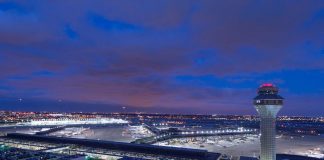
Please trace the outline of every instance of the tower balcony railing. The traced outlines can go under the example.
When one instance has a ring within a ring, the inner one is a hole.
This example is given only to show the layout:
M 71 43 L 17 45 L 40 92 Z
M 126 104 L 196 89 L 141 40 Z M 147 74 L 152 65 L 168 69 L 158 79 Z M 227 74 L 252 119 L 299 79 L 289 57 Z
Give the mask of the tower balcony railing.
M 254 100 L 254 105 L 283 105 L 283 100 L 281 99 L 267 99 L 263 100 Z

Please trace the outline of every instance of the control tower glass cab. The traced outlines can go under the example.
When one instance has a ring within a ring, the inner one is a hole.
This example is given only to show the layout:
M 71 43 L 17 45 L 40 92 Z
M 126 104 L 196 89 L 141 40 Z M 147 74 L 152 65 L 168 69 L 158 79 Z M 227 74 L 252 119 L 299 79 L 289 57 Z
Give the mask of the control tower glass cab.
M 261 147 L 260 160 L 276 160 L 276 149 L 275 145 L 276 128 L 275 126 L 276 116 L 279 111 L 282 107 L 283 103 L 283 98 L 279 95 L 278 94 L 278 88 L 276 87 L 272 84 L 264 84 L 259 87 L 258 91 L 258 95 L 254 98 L 254 105 L 260 117 L 260 124 L 261 138 L 260 136 Z

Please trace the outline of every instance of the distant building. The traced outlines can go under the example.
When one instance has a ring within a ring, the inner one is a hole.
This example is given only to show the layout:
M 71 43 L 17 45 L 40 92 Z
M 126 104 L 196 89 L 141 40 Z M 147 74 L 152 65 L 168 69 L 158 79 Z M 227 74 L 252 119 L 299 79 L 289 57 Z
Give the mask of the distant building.
M 276 133 L 275 126 L 276 116 L 279 111 L 282 107 L 283 103 L 283 98 L 279 95 L 278 94 L 278 88 L 277 88 L 272 84 L 262 84 L 258 90 L 258 94 L 254 99 L 254 105 L 260 117 L 260 122 L 261 138 L 260 136 L 261 147 L 260 160 L 276 160 L 276 152 L 275 139 Z
M 109 124 L 128 124 L 129 122 L 125 120 L 121 119 L 111 118 L 83 118 L 85 119 L 79 118 L 66 118 L 62 119 L 49 119 L 31 120 L 30 122 L 26 122 L 18 123 L 18 125 L 27 126 L 48 126 L 67 125 L 90 125 Z

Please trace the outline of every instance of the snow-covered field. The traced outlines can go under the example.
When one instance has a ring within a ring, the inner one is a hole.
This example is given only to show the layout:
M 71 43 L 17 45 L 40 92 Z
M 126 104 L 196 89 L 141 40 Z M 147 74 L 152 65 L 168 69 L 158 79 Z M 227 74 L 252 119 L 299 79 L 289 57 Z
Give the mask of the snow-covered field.
M 207 137 L 191 138 L 187 138 L 175 139 L 157 143 L 156 145 L 172 146 L 177 147 L 195 148 L 200 149 L 205 149 L 212 152 L 216 152 L 236 156 L 244 155 L 245 156 L 258 156 L 259 152 L 260 144 L 258 135 L 237 135 L 233 136 L 221 136 Z M 312 156 L 313 157 L 324 158 L 324 136 L 309 136 L 299 137 L 281 136 L 276 138 L 277 144 L 277 152 L 282 153 L 302 155 Z

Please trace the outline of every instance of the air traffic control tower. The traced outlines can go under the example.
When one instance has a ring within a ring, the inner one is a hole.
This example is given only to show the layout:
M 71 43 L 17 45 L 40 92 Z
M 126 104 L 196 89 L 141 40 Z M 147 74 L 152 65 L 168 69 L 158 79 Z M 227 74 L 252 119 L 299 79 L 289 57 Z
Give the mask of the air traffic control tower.
M 261 145 L 260 160 L 276 160 L 276 144 L 275 140 L 276 134 L 276 125 L 275 127 L 276 116 L 279 111 L 282 107 L 283 103 L 283 98 L 279 95 L 278 94 L 278 88 L 277 88 L 272 84 L 262 84 L 258 90 L 258 94 L 254 99 L 254 105 L 260 117 L 260 125 L 261 135 L 260 139 Z

